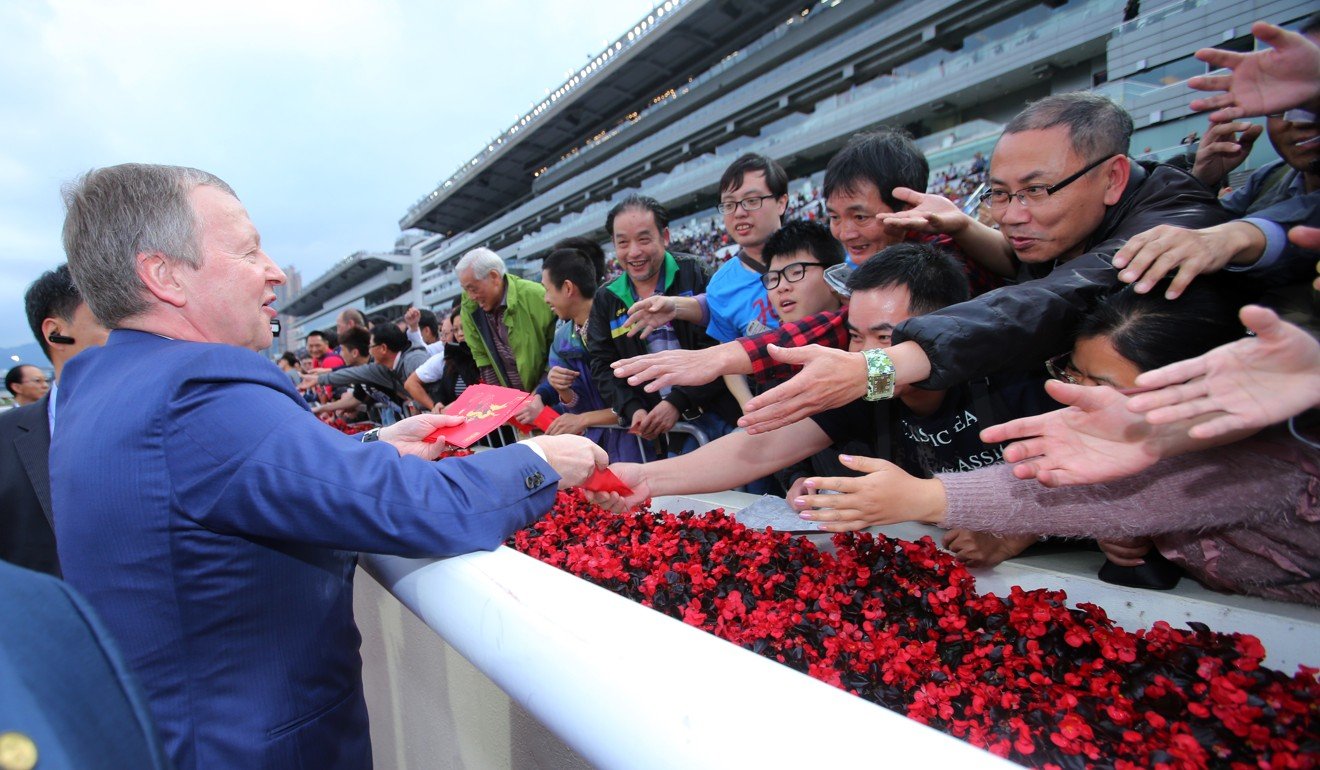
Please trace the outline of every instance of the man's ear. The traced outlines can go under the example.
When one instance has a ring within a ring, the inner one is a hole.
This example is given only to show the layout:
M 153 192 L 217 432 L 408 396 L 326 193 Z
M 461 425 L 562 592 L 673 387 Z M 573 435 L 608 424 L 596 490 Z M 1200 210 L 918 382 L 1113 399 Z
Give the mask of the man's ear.
M 1109 206 L 1116 205 L 1121 198 L 1130 178 L 1131 168 L 1131 160 L 1125 155 L 1119 155 L 1111 164 L 1107 174 L 1107 186 L 1104 193 L 1104 205 Z
M 137 271 L 138 276 L 150 293 L 159 300 L 176 307 L 183 307 L 186 303 L 186 296 L 178 272 L 186 267 L 181 263 L 170 259 L 160 252 L 141 252 L 136 255 Z

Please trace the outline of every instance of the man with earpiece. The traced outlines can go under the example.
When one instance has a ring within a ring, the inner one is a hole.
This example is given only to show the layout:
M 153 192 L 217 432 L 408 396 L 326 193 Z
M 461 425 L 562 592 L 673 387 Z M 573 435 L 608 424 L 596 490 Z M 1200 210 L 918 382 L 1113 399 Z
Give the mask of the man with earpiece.
M 50 438 L 57 415 L 56 407 L 59 378 L 65 363 L 83 349 L 104 344 L 109 333 L 93 316 L 71 279 L 67 265 L 62 265 L 38 277 L 25 294 L 25 310 L 34 335 L 53 366 L 55 378 L 47 395 L 35 403 L 0 414 L 0 499 L 6 502 L 0 509 L 0 559 L 34 570 L 60 576 L 53 530 L 48 464 Z

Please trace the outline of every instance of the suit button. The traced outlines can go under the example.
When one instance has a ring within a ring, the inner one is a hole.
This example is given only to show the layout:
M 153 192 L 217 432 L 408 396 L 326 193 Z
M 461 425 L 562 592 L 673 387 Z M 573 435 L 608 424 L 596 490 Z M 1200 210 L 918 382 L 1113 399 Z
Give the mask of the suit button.
M 544 483 L 545 478 L 543 473 L 538 471 L 525 479 L 525 485 L 528 490 L 534 489 Z
M 27 735 L 17 732 L 5 732 L 0 735 L 0 770 L 32 770 L 37 763 L 38 753 L 34 742 Z

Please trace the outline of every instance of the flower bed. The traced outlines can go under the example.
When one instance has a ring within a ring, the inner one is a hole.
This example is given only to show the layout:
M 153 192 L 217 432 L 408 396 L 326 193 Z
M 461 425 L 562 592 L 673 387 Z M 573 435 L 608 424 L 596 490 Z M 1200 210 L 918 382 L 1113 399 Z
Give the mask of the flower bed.
M 1214 633 L 1200 625 L 1184 632 L 1163 623 L 1133 633 L 1114 626 L 1098 606 L 1067 607 L 1063 591 L 1013 591 L 1006 597 L 977 594 L 971 574 L 927 539 L 913 543 L 861 534 L 834 537 L 836 553 L 822 552 L 806 539 L 750 530 L 718 511 L 701 516 L 647 512 L 617 516 L 600 511 L 574 494 L 561 493 L 553 513 L 510 539 L 510 546 L 668 615 L 1021 764 L 1040 767 L 1316 767 L 1320 749 L 1320 686 L 1316 669 L 1302 668 L 1292 678 L 1259 665 L 1265 652 L 1254 636 Z

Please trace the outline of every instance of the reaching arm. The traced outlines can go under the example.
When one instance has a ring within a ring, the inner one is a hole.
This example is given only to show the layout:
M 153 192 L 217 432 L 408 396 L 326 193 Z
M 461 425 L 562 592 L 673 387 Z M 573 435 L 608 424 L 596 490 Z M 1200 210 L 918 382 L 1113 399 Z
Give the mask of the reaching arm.
M 1017 260 L 1008 241 L 1000 232 L 981 223 L 966 214 L 953 202 L 942 196 L 923 193 L 902 186 L 893 190 L 894 197 L 911 205 L 910 209 L 876 216 L 889 234 L 903 237 L 910 231 L 945 234 L 951 237 L 964 254 L 988 270 L 1002 277 L 1014 278 L 1017 273 Z
M 416 371 L 408 377 L 405 383 L 405 389 L 409 396 L 427 411 L 433 410 L 435 404 L 418 375 Z

